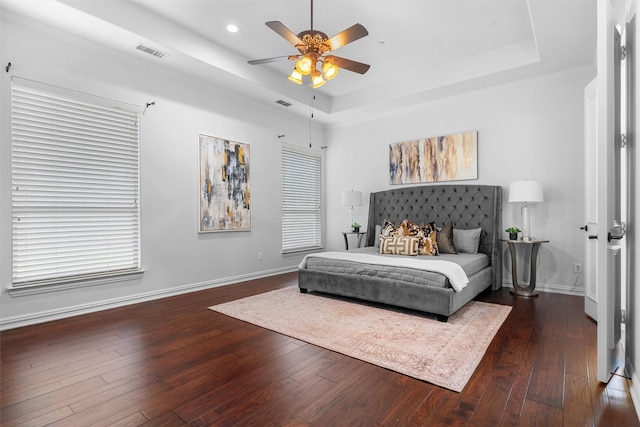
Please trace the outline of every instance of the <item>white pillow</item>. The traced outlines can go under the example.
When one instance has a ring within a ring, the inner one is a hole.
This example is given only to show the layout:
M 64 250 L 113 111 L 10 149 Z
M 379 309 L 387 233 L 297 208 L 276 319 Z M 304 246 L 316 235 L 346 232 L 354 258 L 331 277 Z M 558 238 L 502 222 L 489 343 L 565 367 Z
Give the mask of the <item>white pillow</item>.
M 460 229 L 454 228 L 453 233 L 453 239 L 454 245 L 458 253 L 464 253 L 477 254 L 479 246 L 482 229 L 481 228 L 469 229 Z

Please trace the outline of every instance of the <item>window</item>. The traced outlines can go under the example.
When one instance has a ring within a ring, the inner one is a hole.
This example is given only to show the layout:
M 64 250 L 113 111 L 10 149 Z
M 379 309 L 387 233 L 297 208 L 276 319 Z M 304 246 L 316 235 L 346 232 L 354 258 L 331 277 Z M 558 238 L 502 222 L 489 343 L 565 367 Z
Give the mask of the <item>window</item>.
M 12 84 L 12 289 L 27 288 L 35 289 L 70 283 L 85 283 L 123 275 L 140 273 L 139 153 L 139 135 L 138 112 L 132 106 L 14 78 Z
M 320 186 L 321 176 L 320 154 L 309 150 L 284 146 L 282 146 L 282 249 L 283 253 L 321 248 L 321 190 Z

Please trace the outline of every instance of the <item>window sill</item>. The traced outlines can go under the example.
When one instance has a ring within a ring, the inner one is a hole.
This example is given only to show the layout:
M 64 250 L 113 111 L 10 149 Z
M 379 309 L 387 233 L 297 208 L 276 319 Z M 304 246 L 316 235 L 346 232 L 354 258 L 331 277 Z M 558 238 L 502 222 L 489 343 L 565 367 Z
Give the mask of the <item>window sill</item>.
M 314 252 L 321 251 L 323 250 L 323 246 L 313 246 L 315 247 L 310 247 L 298 248 L 286 250 L 282 250 L 281 253 L 286 256 L 287 255 L 295 255 L 306 252 Z
M 144 270 L 131 271 L 107 274 L 96 276 L 73 278 L 57 281 L 52 281 L 41 283 L 18 285 L 11 285 L 6 289 L 11 297 L 27 296 L 46 293 L 79 288 L 127 281 L 137 279 L 142 277 Z

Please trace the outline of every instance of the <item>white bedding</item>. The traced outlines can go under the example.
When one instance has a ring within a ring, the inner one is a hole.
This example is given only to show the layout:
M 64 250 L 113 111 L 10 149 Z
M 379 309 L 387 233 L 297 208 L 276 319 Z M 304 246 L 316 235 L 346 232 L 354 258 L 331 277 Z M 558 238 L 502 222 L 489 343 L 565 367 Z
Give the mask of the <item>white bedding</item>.
M 402 256 L 394 257 L 382 257 L 371 254 L 352 252 L 322 252 L 306 255 L 299 265 L 299 268 L 306 268 L 306 262 L 309 257 L 317 257 L 342 260 L 370 264 L 386 265 L 396 267 L 404 267 L 427 271 L 436 272 L 445 275 L 448 279 L 453 289 L 458 292 L 462 290 L 469 283 L 469 279 L 460 265 L 450 261 L 427 259 L 424 257 L 406 257 Z

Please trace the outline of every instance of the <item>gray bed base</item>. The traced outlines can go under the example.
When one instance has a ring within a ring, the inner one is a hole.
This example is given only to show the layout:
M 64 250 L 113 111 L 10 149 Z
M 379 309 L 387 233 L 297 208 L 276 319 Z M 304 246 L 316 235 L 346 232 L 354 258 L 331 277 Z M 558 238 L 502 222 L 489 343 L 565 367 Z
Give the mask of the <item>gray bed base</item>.
M 502 190 L 501 186 L 475 185 L 427 185 L 414 187 L 406 187 L 371 193 L 370 198 L 366 246 L 373 246 L 375 242 L 375 225 L 383 223 L 385 219 L 397 224 L 406 219 L 422 224 L 427 221 L 434 221 L 440 227 L 452 221 L 454 228 L 482 228 L 479 252 L 489 255 L 491 266 L 468 278 L 471 282 L 460 292 L 456 292 L 451 288 L 439 288 L 353 274 L 342 274 L 300 269 L 298 281 L 301 292 L 316 291 L 412 309 L 434 314 L 442 321 L 446 321 L 448 317 L 487 288 L 496 290 L 502 287 L 502 267 L 500 253 Z

